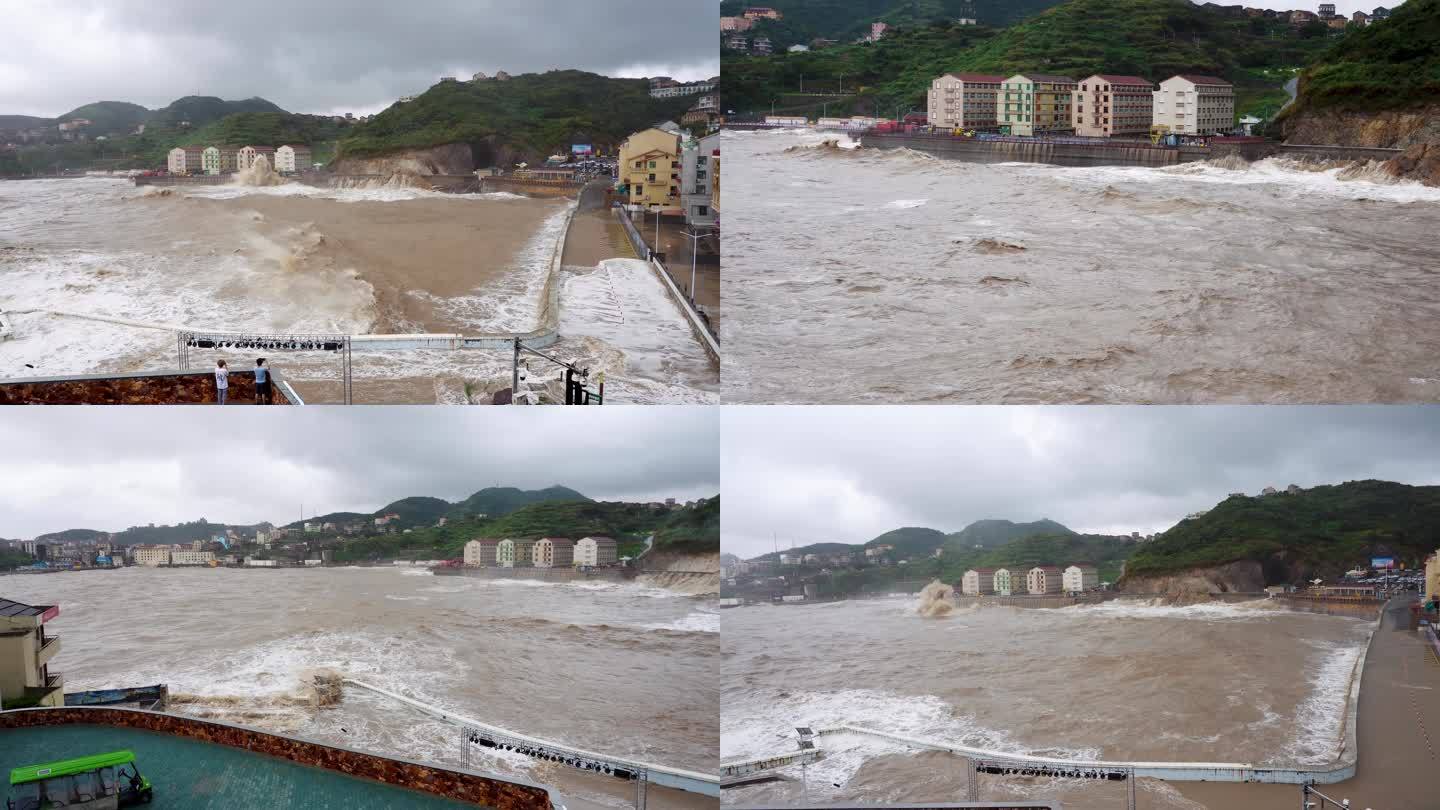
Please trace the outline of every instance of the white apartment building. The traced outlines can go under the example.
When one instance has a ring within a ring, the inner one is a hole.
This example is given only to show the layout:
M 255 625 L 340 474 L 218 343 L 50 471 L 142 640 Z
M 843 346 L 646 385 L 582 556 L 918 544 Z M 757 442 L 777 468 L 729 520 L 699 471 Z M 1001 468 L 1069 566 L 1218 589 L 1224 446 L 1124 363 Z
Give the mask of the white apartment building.
M 569 567 L 573 564 L 574 548 L 574 543 L 567 538 L 546 537 L 536 541 L 532 548 L 531 554 L 534 567 Z
M 202 566 L 209 565 L 214 559 L 214 553 L 210 551 L 182 550 L 175 550 L 170 553 L 170 564 L 178 566 Z
M 1040 595 L 1060 593 L 1063 585 L 1063 572 L 1057 566 L 1036 566 L 1028 571 L 1026 584 L 1028 593 L 1032 595 Z
M 927 120 L 933 126 L 947 128 L 991 128 L 997 125 L 997 98 L 1006 77 L 997 75 L 973 73 L 947 73 L 933 80 L 927 99 Z
M 1076 563 L 1065 568 L 1062 576 L 1063 590 L 1068 593 L 1089 591 L 1099 586 L 1098 568 L 1087 563 Z
M 711 157 L 719 152 L 720 142 L 718 133 L 683 142 L 681 153 L 680 190 L 687 223 L 692 229 L 707 229 L 715 226 L 717 218 L 711 207 Z
M 1162 81 L 1153 95 L 1153 124 L 1175 134 L 1202 135 L 1231 132 L 1235 127 L 1234 96 L 1234 85 L 1215 77 L 1192 75 L 1176 75 Z
M 275 148 L 266 146 L 251 146 L 247 145 L 239 150 L 236 155 L 236 161 L 237 169 L 242 171 L 251 167 L 258 157 L 264 156 L 268 164 L 274 165 Z
M 652 87 L 649 92 L 650 96 L 654 98 L 671 98 L 706 93 L 714 90 L 716 86 L 715 80 L 710 81 Z
M 310 148 L 304 145 L 287 145 L 280 146 L 275 150 L 273 167 L 277 172 L 292 173 L 309 170 L 312 166 L 312 154 Z
M 171 550 L 170 546 L 151 545 L 133 546 L 133 558 L 137 565 L 156 567 L 170 564 Z
M 575 566 L 593 567 L 610 564 L 618 561 L 618 544 L 613 538 L 605 537 L 585 537 L 575 543 L 573 562 Z
M 997 568 L 993 575 L 993 585 L 995 594 L 1002 596 L 1010 596 L 1024 585 L 1019 571 L 1013 572 L 1006 568 Z
M 1127 134 L 1142 135 L 1149 133 L 1153 118 L 1154 87 L 1148 80 L 1133 76 L 1098 74 L 1081 80 L 1074 95 L 1074 129 L 1076 135 L 1091 137 L 1108 137 Z
M 980 568 L 965 571 L 962 577 L 962 594 L 972 596 L 995 594 L 994 580 L 995 568 Z
M 183 174 L 188 173 L 197 174 L 203 172 L 202 158 L 205 147 L 193 146 L 177 147 L 169 151 L 167 159 L 167 170 L 172 174 Z

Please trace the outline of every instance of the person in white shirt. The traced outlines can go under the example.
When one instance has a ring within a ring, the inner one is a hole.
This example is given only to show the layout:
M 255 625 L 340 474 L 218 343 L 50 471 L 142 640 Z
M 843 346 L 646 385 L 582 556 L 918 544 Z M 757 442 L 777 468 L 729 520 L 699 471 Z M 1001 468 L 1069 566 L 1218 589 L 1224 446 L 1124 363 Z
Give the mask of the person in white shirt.
M 224 405 L 226 402 L 226 398 L 228 390 L 228 371 L 225 360 L 218 360 L 215 372 L 215 377 L 217 393 L 217 404 Z

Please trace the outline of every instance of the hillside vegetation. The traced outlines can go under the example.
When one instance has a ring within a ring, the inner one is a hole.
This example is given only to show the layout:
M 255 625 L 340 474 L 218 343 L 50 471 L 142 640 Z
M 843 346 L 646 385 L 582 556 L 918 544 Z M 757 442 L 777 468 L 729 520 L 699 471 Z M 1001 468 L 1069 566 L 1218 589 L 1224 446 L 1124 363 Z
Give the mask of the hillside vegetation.
M 340 524 L 371 520 L 376 517 L 389 514 L 400 515 L 394 524 L 401 529 L 432 525 L 442 517 L 452 520 L 469 520 L 484 516 L 489 519 L 498 519 L 527 505 L 555 501 L 573 501 L 590 502 L 589 498 L 574 490 L 559 484 L 539 490 L 523 490 L 511 487 L 484 488 L 453 504 L 442 499 L 425 496 L 412 496 L 400 499 L 370 513 L 338 512 L 309 518 L 306 522 L 321 523 L 331 522 Z M 288 524 L 288 528 L 300 528 L 303 524 L 299 521 Z
M 719 549 L 720 537 L 720 497 L 700 500 L 695 506 L 682 508 L 671 512 L 665 521 L 655 532 L 654 550 L 661 551 L 713 553 Z
M 1294 494 L 1227 498 L 1201 517 L 1185 520 L 1151 542 L 1143 544 L 1128 561 L 1127 576 L 1156 576 L 1243 560 L 1257 560 L 1264 566 L 1268 582 L 1290 581 L 1298 573 L 1332 577 L 1357 565 L 1367 565 L 1371 556 L 1393 556 L 1414 566 L 1440 545 L 1440 486 L 1413 486 L 1372 480 L 1317 487 Z
M 996 31 L 957 26 L 930 26 L 889 37 L 876 44 L 855 45 L 770 57 L 726 57 L 723 62 L 728 106 L 740 110 L 763 110 L 782 92 L 794 92 L 803 73 L 807 86 L 846 73 L 846 85 L 859 91 L 858 101 L 871 100 L 873 109 L 893 116 L 895 107 L 924 109 L 929 82 L 945 72 L 970 71 L 1011 75 L 1026 71 L 1068 75 L 1078 80 L 1096 73 L 1134 74 L 1157 82 L 1180 72 L 1223 76 L 1237 86 L 1237 112 L 1276 110 L 1285 97 L 1281 85 L 1332 43 L 1331 31 L 1318 23 L 1296 29 L 1278 20 L 1229 17 L 1182 0 L 1068 0 L 1011 27 Z
M 1060 0 L 774 0 L 765 4 L 781 12 L 784 19 L 777 21 L 761 20 L 751 32 L 769 36 L 777 47 L 808 43 L 817 38 L 832 39 L 847 42 L 869 34 L 871 22 L 885 22 L 894 28 L 908 29 L 927 26 L 937 22 L 951 23 L 961 16 L 975 17 L 982 26 L 1008 26 L 1056 4 Z M 722 0 L 721 16 L 740 16 L 750 3 L 739 0 Z
M 1319 55 L 1314 66 L 1308 69 L 1301 78 L 1296 110 L 1330 108 L 1365 111 L 1393 109 L 1435 102 L 1440 96 L 1440 0 L 1409 0 L 1394 9 L 1390 18 L 1353 32 Z
M 507 81 L 450 81 L 437 84 L 412 101 L 393 105 L 360 126 L 340 142 L 340 158 L 376 157 L 399 150 L 428 148 L 451 143 L 470 143 L 481 163 L 499 147 L 539 156 L 568 149 L 572 136 L 583 136 L 608 153 L 628 135 L 664 119 L 675 119 L 696 102 L 694 97 L 651 99 L 646 79 L 614 79 L 583 71 L 567 70 L 517 76 Z

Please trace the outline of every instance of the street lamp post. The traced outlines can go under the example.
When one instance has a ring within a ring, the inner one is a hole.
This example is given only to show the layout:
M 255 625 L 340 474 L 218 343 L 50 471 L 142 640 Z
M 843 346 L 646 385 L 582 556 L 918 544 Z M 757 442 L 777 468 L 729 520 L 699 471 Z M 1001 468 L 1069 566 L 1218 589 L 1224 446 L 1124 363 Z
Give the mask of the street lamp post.
M 707 238 L 712 233 L 697 233 L 692 231 L 682 234 L 686 237 L 692 240 L 692 274 L 690 282 L 689 293 L 692 304 L 696 303 L 696 297 L 695 290 L 697 282 L 697 269 L 698 243 L 700 239 Z

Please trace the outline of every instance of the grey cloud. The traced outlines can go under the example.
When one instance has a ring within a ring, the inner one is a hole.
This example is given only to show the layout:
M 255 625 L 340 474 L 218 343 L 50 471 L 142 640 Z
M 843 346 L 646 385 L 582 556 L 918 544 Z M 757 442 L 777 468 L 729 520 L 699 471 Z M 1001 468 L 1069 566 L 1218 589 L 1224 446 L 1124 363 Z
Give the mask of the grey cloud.
M 255 0 L 241 4 L 209 0 L 0 0 L 0 80 L 0 104 L 0 113 L 54 116 L 94 100 L 125 100 L 158 108 L 183 95 L 202 94 L 236 99 L 260 95 L 293 112 L 367 111 L 384 107 L 399 96 L 423 91 L 443 76 L 505 70 L 513 74 L 574 67 L 608 75 L 640 76 L 645 69 L 683 79 L 719 74 L 715 4 L 709 0 L 416 0 L 404 3 L 347 2 L 343 0 Z
M 747 557 L 779 547 L 825 541 L 860 542 L 904 524 L 954 531 L 977 519 L 1000 518 L 1025 521 L 1048 517 L 1081 531 L 1163 531 L 1189 512 L 1209 507 L 1233 491 L 1257 492 L 1266 485 L 1312 485 L 1376 477 L 1415 484 L 1440 484 L 1440 407 L 1291 407 L 1287 406 L 1131 407 L 729 408 L 723 416 L 722 474 L 725 493 L 722 546 Z
M 428 495 L 456 501 L 485 486 L 543 487 L 562 483 L 598 500 L 690 499 L 715 495 L 719 490 L 719 419 L 713 407 L 546 409 L 357 408 L 227 410 L 222 419 L 210 409 L 20 409 L 0 414 L 0 445 L 7 449 L 0 473 L 0 537 L 26 537 L 67 528 L 114 530 L 148 522 L 165 523 L 200 518 L 235 523 L 296 520 L 303 501 L 307 512 L 372 511 L 403 496 Z

